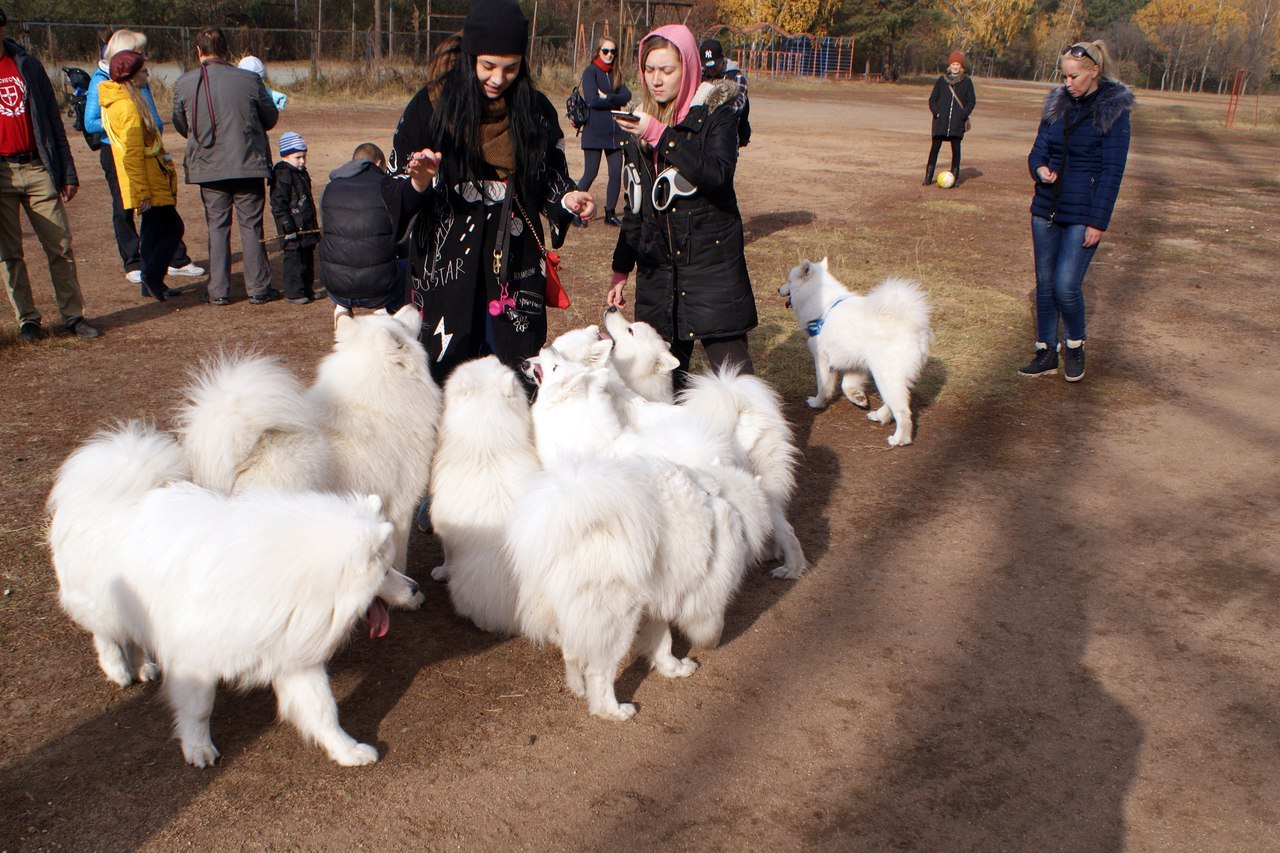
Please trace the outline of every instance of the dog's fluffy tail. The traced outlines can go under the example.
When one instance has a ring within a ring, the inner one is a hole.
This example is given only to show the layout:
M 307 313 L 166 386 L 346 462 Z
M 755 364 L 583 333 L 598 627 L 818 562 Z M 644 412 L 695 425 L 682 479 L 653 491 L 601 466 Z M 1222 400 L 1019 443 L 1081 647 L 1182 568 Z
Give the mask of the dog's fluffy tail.
M 253 353 L 221 353 L 195 369 L 175 421 L 191 464 L 194 482 L 227 495 L 233 490 L 237 477 L 265 434 L 306 432 L 315 429 L 311 406 L 298 379 L 274 357 Z
M 48 500 L 48 511 L 55 516 L 82 517 L 81 513 L 91 513 L 96 517 L 105 508 L 121 508 L 132 506 L 151 490 L 173 482 L 189 481 L 191 475 L 187 460 L 179 444 L 169 435 L 142 421 L 132 420 L 96 434 L 73 452 L 62 465 Z
M 512 510 L 506 533 L 506 545 L 519 589 L 519 617 L 522 633 L 537 641 L 558 642 L 567 649 L 602 643 L 605 638 L 588 636 L 600 629 L 611 635 L 628 622 L 633 625 L 650 586 L 661 528 L 661 511 L 651 479 L 651 469 L 643 459 L 592 459 L 569 459 L 538 475 Z M 565 636 L 579 631 L 584 637 Z
M 750 470 L 761 478 L 761 485 L 769 496 L 786 504 L 795 489 L 795 470 L 799 456 L 790 426 L 783 413 L 780 397 L 767 383 L 755 376 L 740 373 L 737 364 L 723 365 L 718 373 L 691 377 L 681 395 L 681 404 L 695 415 L 694 419 L 707 425 L 718 433 L 728 434 L 745 456 Z
M 918 283 L 910 279 L 890 277 L 872 289 L 865 297 L 867 308 L 888 318 L 909 330 L 914 339 L 926 344 L 934 338 L 930 327 L 931 308 L 926 294 Z

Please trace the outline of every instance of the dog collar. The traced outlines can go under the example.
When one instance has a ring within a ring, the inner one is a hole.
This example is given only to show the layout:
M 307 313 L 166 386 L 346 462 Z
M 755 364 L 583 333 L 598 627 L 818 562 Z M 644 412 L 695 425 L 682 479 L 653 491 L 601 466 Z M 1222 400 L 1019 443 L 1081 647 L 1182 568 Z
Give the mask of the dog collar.
M 845 295 L 831 304 L 821 316 L 807 323 L 806 326 L 807 336 L 812 337 L 817 336 L 820 332 L 830 311 L 842 302 L 849 298 Z

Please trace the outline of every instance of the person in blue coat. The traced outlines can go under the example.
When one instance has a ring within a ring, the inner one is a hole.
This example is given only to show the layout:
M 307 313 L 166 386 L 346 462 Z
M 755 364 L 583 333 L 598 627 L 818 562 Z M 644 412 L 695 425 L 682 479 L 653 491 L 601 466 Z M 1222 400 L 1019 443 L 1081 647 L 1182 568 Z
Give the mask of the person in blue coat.
M 145 34 L 127 29 L 120 29 L 111 34 L 103 50 L 103 57 L 91 77 L 87 92 L 84 125 L 86 134 L 99 134 L 101 145 L 98 151 L 100 162 L 112 199 L 112 223 L 117 246 L 128 280 L 140 285 L 140 296 L 149 297 L 150 293 L 142 283 L 141 275 L 142 263 L 139 235 L 132 210 L 123 207 L 120 188 L 111 147 L 103 126 L 101 105 L 98 88 L 101 83 L 109 80 L 109 62 L 116 54 L 127 49 L 146 55 L 147 40 Z M 206 271 L 194 263 L 189 256 L 185 243 L 180 240 L 175 250 L 167 275 L 199 277 Z M 149 85 L 144 85 L 141 90 L 157 127 L 163 132 L 163 122 L 158 113 Z M 171 291 L 170 295 L 176 295 L 178 291 Z
M 1135 100 L 1130 88 L 1105 76 L 1110 57 L 1102 41 L 1073 44 L 1064 50 L 1059 63 L 1064 84 L 1047 95 L 1036 140 L 1027 161 L 1035 185 L 1031 214 L 1036 283 L 1036 349 L 1032 361 L 1018 371 L 1024 376 L 1036 376 L 1058 370 L 1058 328 L 1061 321 L 1066 344 L 1063 373 L 1066 381 L 1076 382 L 1084 377 L 1085 305 L 1082 289 L 1083 277 L 1110 221 L 1125 169 L 1130 137 L 1130 112 Z
M 584 172 L 576 187 L 581 191 L 588 191 L 597 176 L 602 155 L 608 164 L 608 177 L 604 222 L 617 227 L 620 223 L 615 212 L 620 189 L 623 160 L 620 131 L 610 112 L 624 108 L 632 98 L 631 92 L 620 80 L 620 65 L 617 61 L 617 42 L 609 37 L 602 37 L 595 56 L 581 76 L 580 93 L 591 109 L 581 137 L 581 145 L 584 155 Z

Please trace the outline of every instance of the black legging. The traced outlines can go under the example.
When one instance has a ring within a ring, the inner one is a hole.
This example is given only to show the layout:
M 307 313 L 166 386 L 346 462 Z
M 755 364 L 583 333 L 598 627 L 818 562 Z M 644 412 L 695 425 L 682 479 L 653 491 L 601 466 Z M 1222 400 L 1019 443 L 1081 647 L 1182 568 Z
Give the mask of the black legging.
M 721 366 L 730 363 L 736 363 L 741 374 L 754 374 L 753 366 L 749 353 L 747 336 L 745 334 L 724 338 L 703 338 L 702 342 L 708 365 L 712 372 L 718 372 Z M 676 390 L 682 389 L 687 383 L 688 373 L 695 344 L 691 338 L 671 342 L 670 351 L 680 362 L 673 378 Z
M 938 156 L 943 140 L 949 141 L 951 146 L 951 171 L 958 181 L 961 158 L 961 149 L 962 137 L 949 137 L 933 136 L 927 166 L 928 174 L 932 175 L 937 163 Z
M 608 176 L 605 211 L 614 214 L 620 189 L 623 155 L 621 149 L 605 152 L 600 149 L 583 149 L 584 157 L 584 176 L 577 182 L 577 188 L 580 192 L 589 190 L 598 173 L 602 153 L 605 153 L 608 165 Z

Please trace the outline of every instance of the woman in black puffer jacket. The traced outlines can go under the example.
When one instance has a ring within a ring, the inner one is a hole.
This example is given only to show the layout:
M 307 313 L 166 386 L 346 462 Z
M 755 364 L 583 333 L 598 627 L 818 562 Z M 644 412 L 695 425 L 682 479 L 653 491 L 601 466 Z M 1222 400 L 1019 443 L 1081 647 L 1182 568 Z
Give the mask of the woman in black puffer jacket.
M 1059 322 L 1066 340 L 1064 378 L 1073 382 L 1084 378 L 1085 305 L 1081 283 L 1101 238 L 1109 223 L 1126 166 L 1130 135 L 1129 114 L 1135 100 L 1129 88 L 1104 76 L 1109 54 L 1101 41 L 1069 46 L 1059 60 L 1064 84 L 1047 95 L 1037 137 L 1028 159 L 1029 170 L 1036 183 L 1031 209 L 1036 281 L 1036 351 L 1031 362 L 1020 369 L 1021 375 L 1034 376 L 1057 371 Z
M 626 187 L 623 223 L 612 264 L 613 275 L 608 304 L 625 306 L 623 291 L 630 271 L 636 270 L 636 318 L 655 327 L 669 343 L 680 364 L 677 382 L 687 373 L 696 339 L 701 341 L 713 371 L 730 360 L 751 373 L 746 334 L 757 325 L 756 308 L 744 254 L 743 226 L 733 185 L 738 153 L 737 116 L 733 108 L 739 89 L 735 80 L 701 81 L 700 57 L 693 34 L 681 24 L 660 27 L 640 42 L 643 106 L 635 121 L 619 120 L 620 126 L 633 136 L 624 143 Z
M 976 96 L 972 81 L 964 72 L 965 55 L 960 51 L 953 51 L 949 57 L 947 71 L 937 79 L 929 101 L 932 118 L 932 142 L 928 158 L 923 186 L 934 182 L 934 173 L 942 142 L 949 141 L 951 148 L 951 172 L 955 179 L 955 184 L 959 184 L 962 139 L 969 126 L 969 117 L 976 105 Z

